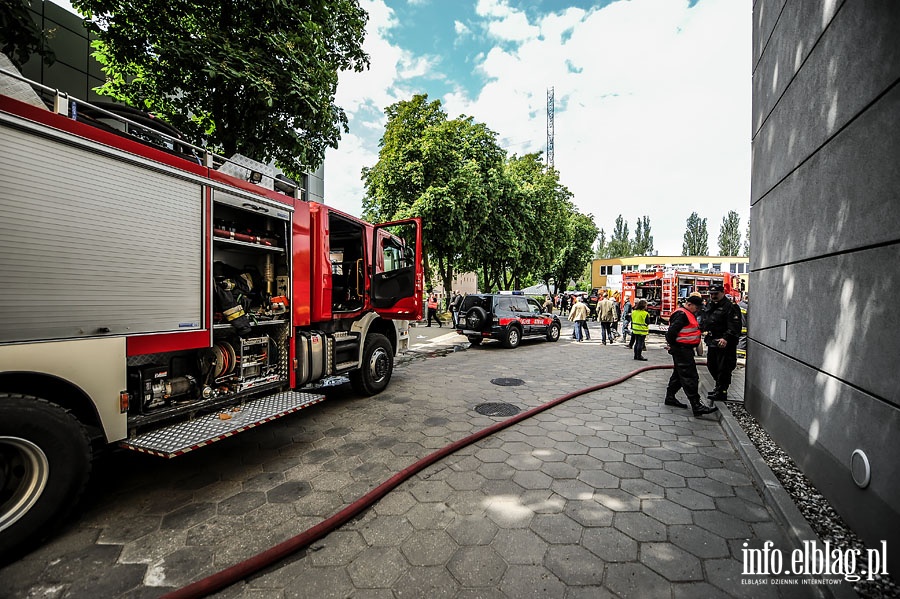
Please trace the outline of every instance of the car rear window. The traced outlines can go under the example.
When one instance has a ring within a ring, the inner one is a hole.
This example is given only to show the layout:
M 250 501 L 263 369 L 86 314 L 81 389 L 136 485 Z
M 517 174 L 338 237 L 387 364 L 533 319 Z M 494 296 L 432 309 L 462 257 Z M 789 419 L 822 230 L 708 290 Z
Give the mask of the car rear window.
M 466 311 L 474 307 L 481 307 L 487 311 L 491 311 L 491 300 L 490 296 L 483 296 L 469 295 L 464 297 L 460 309 L 462 311 Z

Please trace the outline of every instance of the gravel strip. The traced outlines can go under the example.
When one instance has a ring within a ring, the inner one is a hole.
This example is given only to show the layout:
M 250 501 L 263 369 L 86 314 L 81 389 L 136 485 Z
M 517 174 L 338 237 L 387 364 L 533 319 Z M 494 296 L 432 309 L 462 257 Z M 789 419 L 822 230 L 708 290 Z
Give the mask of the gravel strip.
M 745 409 L 740 402 L 725 402 L 729 409 L 794 502 L 821 541 L 829 541 L 832 545 L 843 549 L 856 548 L 865 554 L 865 544 L 843 521 L 827 500 L 798 468 L 792 460 Z M 892 599 L 900 597 L 900 587 L 888 576 L 878 576 L 872 581 L 863 579 L 852 584 L 859 597 L 866 599 Z

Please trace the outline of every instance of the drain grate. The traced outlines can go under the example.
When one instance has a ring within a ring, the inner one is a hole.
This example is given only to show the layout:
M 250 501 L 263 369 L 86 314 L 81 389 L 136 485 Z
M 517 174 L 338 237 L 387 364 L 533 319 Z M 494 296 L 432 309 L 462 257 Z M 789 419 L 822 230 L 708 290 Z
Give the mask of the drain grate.
M 500 386 L 519 386 L 525 384 L 522 379 L 514 378 L 496 378 L 489 381 L 493 384 Z
M 475 407 L 475 411 L 486 416 L 504 416 L 502 417 L 514 416 L 520 412 L 520 408 L 512 404 L 500 402 L 502 403 L 486 403 L 480 404 Z

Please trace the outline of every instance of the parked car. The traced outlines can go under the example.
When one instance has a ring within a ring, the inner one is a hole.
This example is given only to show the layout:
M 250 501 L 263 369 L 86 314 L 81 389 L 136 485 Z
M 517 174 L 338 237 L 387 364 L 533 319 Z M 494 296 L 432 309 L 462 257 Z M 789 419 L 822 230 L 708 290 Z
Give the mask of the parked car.
M 466 336 L 472 345 L 477 345 L 487 338 L 500 340 L 506 348 L 516 348 L 524 337 L 542 337 L 552 342 L 558 341 L 562 324 L 556 315 L 543 312 L 542 305 L 536 299 L 530 298 L 516 292 L 501 292 L 488 294 L 470 294 L 464 298 L 460 308 L 457 324 L 457 332 Z

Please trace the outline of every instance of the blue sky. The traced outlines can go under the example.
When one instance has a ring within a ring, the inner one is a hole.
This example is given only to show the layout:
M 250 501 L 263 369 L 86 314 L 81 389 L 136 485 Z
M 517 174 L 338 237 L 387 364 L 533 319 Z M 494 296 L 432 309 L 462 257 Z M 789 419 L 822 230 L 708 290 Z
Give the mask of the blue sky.
M 749 214 L 751 47 L 752 7 L 747 0 L 372 0 L 360 0 L 370 17 L 365 45 L 372 62 L 368 72 L 342 74 L 337 100 L 350 116 L 350 132 L 326 158 L 326 202 L 358 215 L 364 191 L 359 176 L 360 169 L 375 163 L 384 123 L 383 108 L 420 92 L 441 100 L 449 116 L 468 115 L 492 128 L 509 154 L 546 150 L 546 90 L 555 89 L 555 164 L 581 212 L 592 213 L 598 226 L 610 234 L 617 215 L 623 214 L 633 234 L 636 219 L 648 214 L 658 253 L 679 255 L 686 220 L 692 211 L 707 219 L 711 252 L 716 253 L 719 225 L 729 209 L 741 214 L 743 231 Z

